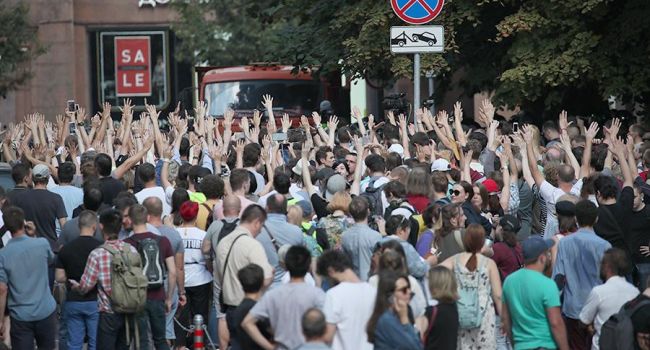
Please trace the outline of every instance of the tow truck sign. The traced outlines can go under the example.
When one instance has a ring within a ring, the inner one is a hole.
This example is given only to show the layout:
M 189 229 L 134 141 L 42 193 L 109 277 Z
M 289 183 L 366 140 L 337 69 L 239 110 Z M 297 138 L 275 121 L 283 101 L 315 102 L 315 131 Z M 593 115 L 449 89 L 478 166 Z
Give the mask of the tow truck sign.
M 442 26 L 435 25 L 433 26 L 397 26 L 391 27 L 390 36 L 390 48 L 392 53 L 419 53 L 444 52 L 444 30 Z

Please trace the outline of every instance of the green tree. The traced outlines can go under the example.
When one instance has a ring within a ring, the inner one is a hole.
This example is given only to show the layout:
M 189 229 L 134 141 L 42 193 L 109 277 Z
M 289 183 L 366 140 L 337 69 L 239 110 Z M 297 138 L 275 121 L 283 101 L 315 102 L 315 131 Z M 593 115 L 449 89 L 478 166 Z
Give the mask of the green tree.
M 31 26 L 28 22 L 28 6 L 22 3 L 13 6 L 9 6 L 4 3 L 4 0 L 0 0 L 0 34 L 0 68 L 0 96 L 5 97 L 7 93 L 15 89 L 27 81 L 32 75 L 29 69 L 29 62 L 39 55 L 46 52 L 39 42 L 38 42 L 36 28 Z
M 551 1 L 495 0 L 447 0 L 441 15 L 431 23 L 445 25 L 445 54 L 422 54 L 422 69 L 436 72 L 446 88 L 451 82 L 451 73 L 461 71 L 460 85 L 468 95 L 485 90 L 494 91 L 496 102 L 520 106 L 536 115 L 556 116 L 561 107 L 580 114 L 607 113 L 606 98 L 616 96 L 627 102 L 647 103 L 650 98 L 650 20 L 650 2 L 646 0 L 573 0 Z M 365 0 L 352 1 L 344 0 L 313 1 L 309 0 L 264 0 L 257 2 L 213 0 L 205 4 L 194 2 L 181 4 L 180 36 L 186 41 L 185 53 L 199 52 L 198 59 L 217 64 L 242 64 L 256 60 L 271 60 L 302 67 L 319 67 L 321 74 L 339 70 L 351 77 L 363 77 L 377 85 L 388 85 L 400 77 L 412 78 L 412 56 L 390 54 L 388 33 L 391 26 L 404 24 L 393 14 L 389 1 Z M 223 32 L 231 33 L 227 36 L 214 35 Z

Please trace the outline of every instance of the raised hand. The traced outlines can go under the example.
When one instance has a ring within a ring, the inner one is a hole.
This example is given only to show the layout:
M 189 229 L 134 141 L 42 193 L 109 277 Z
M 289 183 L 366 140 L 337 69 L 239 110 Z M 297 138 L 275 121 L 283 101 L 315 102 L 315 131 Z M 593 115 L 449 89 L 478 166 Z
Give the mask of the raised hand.
M 396 120 L 395 119 L 394 112 L 391 110 L 387 112 L 387 117 L 389 121 L 389 123 L 395 126 L 397 126 Z
M 245 143 L 243 139 L 241 139 L 236 142 L 235 151 L 238 154 L 243 154 L 244 149 L 245 145 Z
M 76 113 L 76 119 L 77 123 L 83 123 L 87 117 L 87 115 L 84 107 L 79 107 Z
M 254 127 L 250 130 L 250 138 L 251 142 L 256 143 L 260 142 L 259 141 L 260 128 L 256 126 L 252 126 Z
M 263 106 L 268 110 L 272 110 L 273 106 L 273 98 L 271 95 L 267 94 L 266 94 L 262 96 L 263 102 Z
M 291 126 L 291 122 L 287 113 L 284 113 L 282 117 L 282 121 L 281 123 L 283 132 L 285 133 L 289 130 Z
M 301 126 L 307 131 L 309 131 L 310 125 L 307 117 L 303 115 L 301 117 Z
M 253 124 L 254 126 L 259 128 L 261 121 L 261 114 L 259 110 L 255 109 L 253 112 Z
M 94 128 L 99 128 L 99 127 L 101 124 L 101 120 L 99 115 L 97 114 L 91 118 L 91 127 Z
M 222 153 L 222 147 L 218 145 L 211 145 L 209 148 L 209 150 L 210 158 L 214 160 L 216 162 L 220 162 L 222 158 L 223 154 Z
M 329 130 L 336 130 L 338 126 L 339 122 L 339 120 L 337 116 L 331 116 L 327 124 Z
M 614 118 L 612 121 L 612 126 L 611 124 L 610 128 L 604 127 L 604 129 L 608 134 L 609 139 L 613 140 L 617 137 L 621 126 L 621 123 L 619 118 Z
M 314 111 L 313 113 L 312 111 L 312 118 L 315 126 L 321 125 L 321 117 L 319 113 Z
M 455 121 L 457 121 L 462 122 L 463 118 L 463 109 L 462 109 L 460 101 L 457 101 L 454 105 L 454 115 Z
M 203 101 L 199 101 L 199 102 L 195 110 L 196 119 L 201 119 L 199 120 L 203 121 L 203 119 L 206 115 L 208 108 L 208 107 L 207 103 Z
M 568 122 L 568 113 L 564 110 L 563 109 L 560 113 L 559 118 L 559 126 L 561 130 L 562 131 L 566 130 L 573 122 Z
M 249 121 L 247 117 L 245 116 L 243 116 L 240 122 L 242 130 L 246 133 L 248 133 L 250 129 Z
M 592 122 L 587 130 L 585 136 L 587 144 L 588 143 L 594 142 L 593 141 L 599 130 L 598 124 L 596 122 Z
M 495 112 L 495 108 L 494 107 L 489 99 L 484 99 L 481 104 L 481 106 L 479 110 L 483 115 L 485 119 L 484 118 L 485 125 L 489 125 L 492 123 L 494 116 Z
M 124 106 L 119 108 L 122 113 L 123 117 L 123 119 L 130 120 L 132 119 L 133 113 L 133 107 L 131 99 L 127 98 L 123 100 Z
M 224 129 L 229 130 L 231 129 L 235 112 L 234 111 L 233 109 L 229 108 L 225 111 L 224 116 L 224 122 L 223 120 Z

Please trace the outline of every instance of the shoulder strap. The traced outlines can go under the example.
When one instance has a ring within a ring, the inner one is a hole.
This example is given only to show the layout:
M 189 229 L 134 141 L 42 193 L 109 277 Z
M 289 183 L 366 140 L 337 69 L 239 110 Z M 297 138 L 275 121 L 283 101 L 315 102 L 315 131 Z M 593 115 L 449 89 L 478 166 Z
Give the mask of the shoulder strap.
M 464 249 L 464 245 L 462 241 L 462 236 L 461 238 L 460 230 L 455 230 L 453 234 L 456 242 L 461 248 L 462 249 Z
M 235 244 L 238 239 L 244 236 L 246 236 L 246 234 L 241 234 L 235 238 L 232 243 L 229 249 L 225 259 L 224 267 L 222 271 L 222 280 L 225 280 L 225 275 L 229 259 L 229 257 Z
M 520 260 L 515 248 L 511 246 L 504 242 L 510 249 L 512 253 L 515 258 L 518 265 L 518 267 L 522 267 L 523 265 L 521 261 Z
M 107 244 L 103 244 L 102 247 L 103 248 L 107 251 L 112 255 L 115 255 L 119 253 L 120 252 L 112 247 L 111 247 Z
M 274 236 L 265 224 L 264 226 L 263 224 L 263 228 L 266 230 L 270 237 L 276 251 L 276 253 L 279 249 L 280 248 Z
M 437 306 L 433 306 L 431 316 L 429 320 L 429 324 L 426 331 L 424 335 L 424 342 L 425 346 L 426 346 L 430 332 L 433 327 L 433 325 L 435 322 L 437 315 Z

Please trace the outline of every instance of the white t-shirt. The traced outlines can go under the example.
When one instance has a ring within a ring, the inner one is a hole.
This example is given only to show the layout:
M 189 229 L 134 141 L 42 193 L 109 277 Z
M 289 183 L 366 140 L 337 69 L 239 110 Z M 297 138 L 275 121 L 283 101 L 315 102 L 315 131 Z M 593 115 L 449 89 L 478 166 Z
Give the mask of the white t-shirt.
M 626 302 L 635 298 L 639 293 L 638 289 L 633 285 L 627 282 L 624 277 L 619 276 L 615 276 L 610 278 L 603 284 L 592 289 L 582 310 L 579 316 L 582 323 L 589 324 L 594 323 L 595 332 L 592 343 L 592 350 L 599 350 L 599 337 L 602 326 L 613 314 L 617 313 Z
M 367 342 L 366 326 L 368 321 L 372 314 L 376 297 L 376 288 L 365 282 L 354 283 L 348 282 L 343 282 L 332 288 L 326 292 L 325 301 L 323 309 L 327 323 L 336 325 L 336 332 L 332 344 L 332 350 L 345 350 L 349 349 L 362 350 L 373 350 L 373 345 Z
M 305 275 L 304 282 L 307 284 L 315 287 L 316 285 L 315 281 L 310 272 Z M 286 284 L 290 283 L 290 274 L 287 270 L 283 275 L 281 281 L 282 284 Z
M 171 211 L 171 207 L 167 201 L 165 190 L 159 186 L 154 186 L 156 187 L 145 188 L 135 194 L 135 196 L 140 204 L 142 204 L 146 198 L 152 197 L 156 197 L 160 199 L 162 203 L 163 209 L 163 216 L 169 215 Z
M 207 270 L 201 248 L 203 239 L 205 238 L 206 232 L 195 227 L 176 227 L 183 241 L 184 247 L 184 260 L 185 282 L 185 287 L 192 287 L 202 285 L 212 281 L 212 274 Z
M 557 217 L 555 210 L 555 205 L 559 198 L 567 193 L 559 188 L 552 185 L 548 181 L 543 181 L 540 187 L 540 194 L 545 201 L 546 202 L 547 214 L 546 224 L 544 232 L 544 238 L 547 239 L 552 237 L 556 233 L 558 228 Z M 580 190 L 582 187 L 582 180 L 579 180 L 572 188 L 569 193 L 578 196 L 580 195 Z

